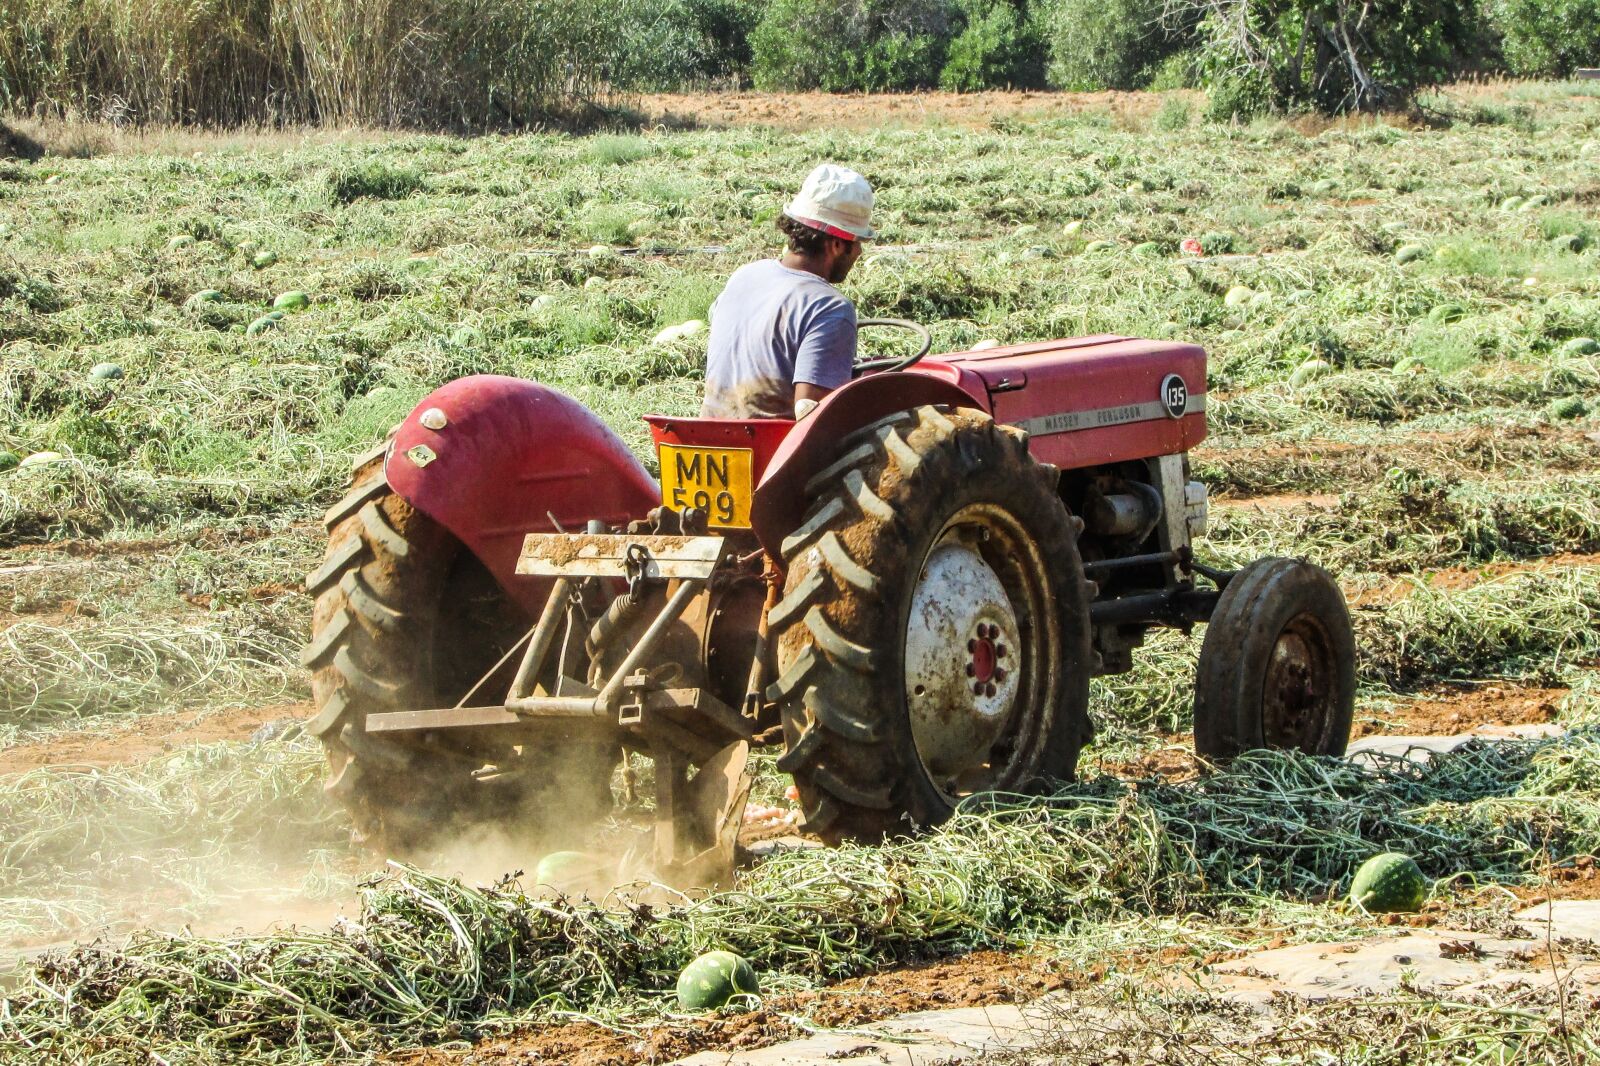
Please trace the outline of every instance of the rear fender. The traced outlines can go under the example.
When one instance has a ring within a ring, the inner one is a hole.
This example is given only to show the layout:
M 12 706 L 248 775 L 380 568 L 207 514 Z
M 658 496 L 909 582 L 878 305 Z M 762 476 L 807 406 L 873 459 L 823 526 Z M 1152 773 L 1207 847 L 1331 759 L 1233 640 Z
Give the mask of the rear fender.
M 781 562 L 781 541 L 802 522 L 808 505 L 804 490 L 811 477 L 838 456 L 840 441 L 852 432 L 894 412 L 932 404 L 989 410 L 990 405 L 982 381 L 970 372 L 936 363 L 902 372 L 888 372 L 864 376 L 828 394 L 811 414 L 799 421 L 780 444 L 754 493 L 750 521 L 760 543 L 770 557 Z
M 389 485 L 399 496 L 453 533 L 482 562 L 510 597 L 534 615 L 545 597 L 544 583 L 515 578 L 515 565 L 526 533 L 553 531 L 552 515 L 566 531 L 581 531 L 591 518 L 616 526 L 642 517 L 659 502 L 659 487 L 618 436 L 582 404 L 560 392 L 523 379 L 482 374 L 455 380 L 427 396 L 398 428 L 385 465 Z

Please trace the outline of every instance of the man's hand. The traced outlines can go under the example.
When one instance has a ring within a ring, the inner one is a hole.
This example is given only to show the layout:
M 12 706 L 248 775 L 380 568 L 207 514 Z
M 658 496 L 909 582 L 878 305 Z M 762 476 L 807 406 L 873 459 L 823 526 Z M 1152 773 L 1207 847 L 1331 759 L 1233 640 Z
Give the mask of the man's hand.
M 801 419 L 810 413 L 824 397 L 834 390 L 825 388 L 806 382 L 796 382 L 795 387 L 795 419 Z

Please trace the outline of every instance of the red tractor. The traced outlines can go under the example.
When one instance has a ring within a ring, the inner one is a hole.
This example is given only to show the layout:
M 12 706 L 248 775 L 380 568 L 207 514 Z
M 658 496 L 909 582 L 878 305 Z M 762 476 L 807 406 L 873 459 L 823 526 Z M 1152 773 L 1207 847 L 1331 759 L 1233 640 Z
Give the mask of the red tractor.
M 547 831 L 578 830 L 611 809 L 614 771 L 628 750 L 654 760 L 655 850 L 664 875 L 691 878 L 729 858 L 748 787 L 744 764 L 751 744 L 782 743 L 777 766 L 795 780 L 808 831 L 827 841 L 872 840 L 940 823 L 964 797 L 1069 779 L 1092 727 L 1087 710 L 1090 678 L 1125 671 L 1149 628 L 1208 622 L 1194 695 L 1196 749 L 1213 759 L 1264 746 L 1341 754 L 1352 721 L 1354 644 L 1341 590 L 1319 566 L 1275 557 L 1227 573 L 1200 564 L 1191 551 L 1207 520 L 1207 490 L 1191 479 L 1186 454 L 1206 437 L 1206 354 L 1197 346 L 1105 335 L 929 356 L 923 340 L 917 357 L 870 363 L 801 421 L 648 417 L 659 457 L 659 484 L 597 416 L 563 394 L 524 379 L 476 375 L 439 388 L 355 467 L 353 489 L 327 514 L 328 556 L 307 582 L 317 601 L 305 664 L 313 671 L 317 711 L 307 727 L 329 751 L 328 790 L 351 809 L 361 830 L 401 847 L 460 819 L 542 820 Z

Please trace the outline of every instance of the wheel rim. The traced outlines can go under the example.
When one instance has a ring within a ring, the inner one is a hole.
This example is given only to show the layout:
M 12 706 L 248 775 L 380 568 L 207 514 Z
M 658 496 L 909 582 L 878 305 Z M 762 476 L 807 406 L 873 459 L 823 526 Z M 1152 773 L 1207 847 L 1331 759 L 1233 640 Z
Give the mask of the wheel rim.
M 1048 703 L 1058 669 L 1058 633 L 1050 620 L 1044 562 L 1033 540 L 1010 513 L 992 505 L 977 504 L 962 509 L 945 524 L 923 560 L 909 601 L 903 647 L 904 696 L 917 755 L 934 786 L 950 801 L 977 792 L 1022 787 L 1031 776 L 1049 718 Z
M 1338 699 L 1335 654 L 1329 633 L 1320 621 L 1312 614 L 1302 614 L 1291 620 L 1280 633 L 1268 661 L 1263 692 L 1263 739 L 1268 747 L 1317 752 L 1322 750 L 1329 725 L 1335 718 Z

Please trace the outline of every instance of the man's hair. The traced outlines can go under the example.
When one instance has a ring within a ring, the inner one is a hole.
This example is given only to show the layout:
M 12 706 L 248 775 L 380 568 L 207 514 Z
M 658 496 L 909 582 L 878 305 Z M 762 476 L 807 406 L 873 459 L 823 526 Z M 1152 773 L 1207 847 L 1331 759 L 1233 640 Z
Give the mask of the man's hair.
M 788 249 L 796 254 L 808 256 L 819 255 L 824 251 L 829 240 L 838 240 L 823 232 L 805 225 L 785 214 L 781 213 L 776 218 L 776 228 L 786 236 Z

